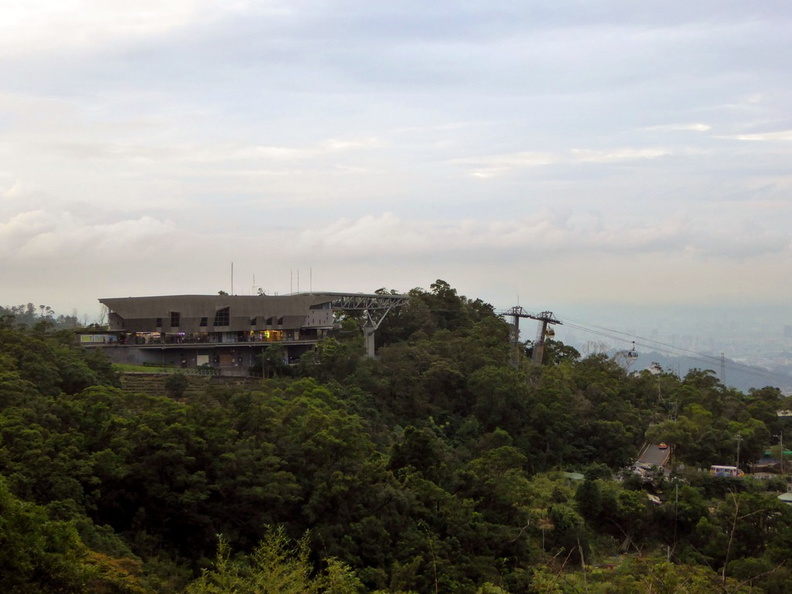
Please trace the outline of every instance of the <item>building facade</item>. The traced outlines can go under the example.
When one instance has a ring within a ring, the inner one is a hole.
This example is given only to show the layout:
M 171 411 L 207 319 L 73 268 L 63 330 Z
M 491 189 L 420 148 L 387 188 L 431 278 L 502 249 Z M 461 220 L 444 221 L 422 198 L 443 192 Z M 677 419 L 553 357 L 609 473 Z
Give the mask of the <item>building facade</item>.
M 215 369 L 225 374 L 245 374 L 260 361 L 264 351 L 272 345 L 281 345 L 285 363 L 296 363 L 304 353 L 315 350 L 317 343 L 336 327 L 336 314 L 342 311 L 359 312 L 369 355 L 373 356 L 373 333 L 390 310 L 405 303 L 408 297 L 400 295 L 327 293 L 300 293 L 282 296 L 186 295 L 117 298 L 106 298 L 98 300 L 108 308 L 108 332 L 100 339 L 83 340 L 84 346 L 104 348 L 113 362 Z

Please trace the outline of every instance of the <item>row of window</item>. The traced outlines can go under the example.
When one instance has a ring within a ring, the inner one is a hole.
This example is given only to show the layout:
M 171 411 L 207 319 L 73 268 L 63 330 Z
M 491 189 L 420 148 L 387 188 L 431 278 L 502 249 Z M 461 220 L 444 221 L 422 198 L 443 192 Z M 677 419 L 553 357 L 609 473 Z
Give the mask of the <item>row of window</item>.
M 214 327 L 230 326 L 230 308 L 226 307 L 217 311 L 215 314 L 213 324 Z M 180 312 L 170 312 L 170 328 L 178 328 L 180 325 Z M 283 317 L 276 318 L 272 316 L 266 319 L 265 324 L 269 326 L 283 324 Z M 200 327 L 207 327 L 208 323 L 208 317 L 202 317 L 200 321 Z M 156 325 L 159 329 L 162 327 L 163 318 L 156 318 Z M 257 318 L 250 318 L 250 325 L 255 327 Z

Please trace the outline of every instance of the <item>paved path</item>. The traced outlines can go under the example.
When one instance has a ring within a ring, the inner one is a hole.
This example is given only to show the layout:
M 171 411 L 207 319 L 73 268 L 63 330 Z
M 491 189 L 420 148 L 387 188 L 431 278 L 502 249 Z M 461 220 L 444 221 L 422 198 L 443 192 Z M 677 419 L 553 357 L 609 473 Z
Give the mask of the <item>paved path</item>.
M 649 465 L 664 466 L 667 462 L 671 452 L 671 448 L 661 449 L 655 444 L 648 444 L 640 454 L 638 460 L 641 463 Z

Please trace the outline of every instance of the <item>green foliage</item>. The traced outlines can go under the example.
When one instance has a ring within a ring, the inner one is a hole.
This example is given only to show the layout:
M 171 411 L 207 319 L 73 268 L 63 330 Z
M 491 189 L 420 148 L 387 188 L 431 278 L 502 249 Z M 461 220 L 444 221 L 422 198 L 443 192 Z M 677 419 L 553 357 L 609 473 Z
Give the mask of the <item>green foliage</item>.
M 200 578 L 190 584 L 186 590 L 187 594 L 226 594 L 230 592 L 254 592 L 264 594 L 354 594 L 363 591 L 362 585 L 348 566 L 335 559 L 329 559 L 323 572 L 315 576 L 310 560 L 307 536 L 293 545 L 282 529 L 267 531 L 262 541 L 250 554 L 231 559 L 229 543 L 220 536 L 214 568 L 204 570 Z
M 92 576 L 86 557 L 87 551 L 73 526 L 65 522 L 51 520 L 44 508 L 21 501 L 11 494 L 4 480 L 0 476 L 0 587 L 5 592 L 84 592 Z
M 30 331 L 8 325 L 0 325 L 0 353 L 3 357 L 6 369 L 10 368 L 17 371 L 21 378 L 34 384 L 38 391 L 47 396 L 57 396 L 61 391 L 72 394 L 95 384 L 118 385 L 118 379 L 109 362 L 98 353 L 79 348 L 76 343 L 75 335 L 68 331 L 51 332 L 47 326 L 38 326 Z
M 298 369 L 300 376 L 313 377 L 322 381 L 337 380 L 343 380 L 353 374 L 359 365 L 364 354 L 362 340 L 340 341 L 332 336 L 319 341 L 315 352 L 307 353 L 301 357 Z
M 286 360 L 286 348 L 281 344 L 274 344 L 269 346 L 264 351 L 261 356 L 261 364 L 264 377 L 278 377 L 286 373 L 288 366 Z
M 189 381 L 183 373 L 175 373 L 170 375 L 169 375 L 165 381 L 165 389 L 167 394 L 172 398 L 178 399 L 182 397 L 189 385 Z
M 413 289 L 409 304 L 390 313 L 381 327 L 378 360 L 363 360 L 360 336 L 349 332 L 325 340 L 295 368 L 286 368 L 277 346 L 267 351 L 261 365 L 265 379 L 242 388 L 208 388 L 204 393 L 185 392 L 181 374 L 169 376 L 169 398 L 125 393 L 100 351 L 77 349 L 72 336 L 42 324 L 26 330 L 7 318 L 0 325 L 0 473 L 6 478 L 0 490 L 0 534 L 15 546 L 0 548 L 11 570 L 0 577 L 18 580 L 17 591 L 46 591 L 43 566 L 61 591 L 170 592 L 189 586 L 189 592 L 266 591 L 281 580 L 281 590 L 328 592 L 598 592 L 743 590 L 751 585 L 769 592 L 784 592 L 792 543 L 792 510 L 775 499 L 779 482 L 714 478 L 695 468 L 734 461 L 739 443 L 741 461 L 759 456 L 784 426 L 774 410 L 787 404 L 777 389 L 767 388 L 742 394 L 720 384 L 711 372 L 694 371 L 687 376 L 631 374 L 603 354 L 584 357 L 560 342 L 548 342 L 546 365 L 512 368 L 507 324 L 485 303 L 462 296 L 440 279 L 427 290 Z M 659 475 L 650 485 L 633 475 L 617 481 L 646 440 L 672 444 L 674 461 L 687 465 L 683 480 Z M 572 481 L 562 471 L 583 472 L 584 481 Z
M 676 594 L 682 592 L 689 594 L 710 594 L 714 592 L 729 592 L 737 594 L 747 594 L 754 591 L 747 585 L 730 578 L 724 580 L 721 575 L 709 567 L 700 565 L 671 563 L 664 559 L 651 557 L 635 558 L 628 557 L 615 564 L 609 564 L 604 567 L 595 567 L 582 571 L 559 572 L 551 570 L 537 570 L 534 576 L 533 591 L 538 592 L 572 593 L 585 591 L 594 594 L 631 594 L 635 592 L 648 592 L 662 594 Z
M 675 416 L 660 421 L 647 430 L 647 438 L 654 443 L 662 441 L 673 445 L 676 462 L 690 466 L 707 468 L 712 464 L 731 465 L 735 464 L 739 447 L 740 462 L 756 460 L 761 456 L 769 443 L 773 431 L 780 431 L 780 422 L 775 412 L 780 404 L 780 394 L 776 388 L 753 390 L 746 396 L 724 386 L 716 379 L 711 371 L 692 370 L 681 382 L 671 383 L 665 378 L 665 388 L 670 395 L 670 409 L 676 412 Z

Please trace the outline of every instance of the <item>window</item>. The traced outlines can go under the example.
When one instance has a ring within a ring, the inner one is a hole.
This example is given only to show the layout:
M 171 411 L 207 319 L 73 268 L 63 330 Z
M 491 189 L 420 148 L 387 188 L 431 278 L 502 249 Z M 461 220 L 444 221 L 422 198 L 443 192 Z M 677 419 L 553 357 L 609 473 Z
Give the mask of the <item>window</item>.
M 257 322 L 257 319 L 258 318 L 254 317 L 250 319 L 250 324 L 251 326 L 255 326 Z
M 230 326 L 230 308 L 226 307 L 217 311 L 215 315 L 214 322 L 214 326 Z
M 160 317 L 161 318 L 156 318 L 156 320 L 155 324 L 157 328 L 161 328 L 162 326 L 162 318 Z
M 170 312 L 170 324 L 171 328 L 178 328 L 180 325 L 180 312 Z
M 200 321 L 200 327 L 206 327 L 208 324 L 208 318 L 206 317 L 202 317 Z

